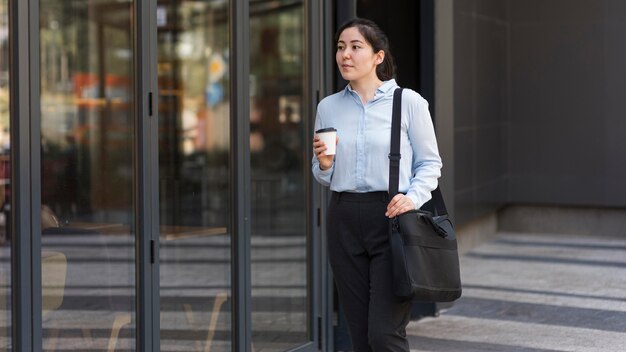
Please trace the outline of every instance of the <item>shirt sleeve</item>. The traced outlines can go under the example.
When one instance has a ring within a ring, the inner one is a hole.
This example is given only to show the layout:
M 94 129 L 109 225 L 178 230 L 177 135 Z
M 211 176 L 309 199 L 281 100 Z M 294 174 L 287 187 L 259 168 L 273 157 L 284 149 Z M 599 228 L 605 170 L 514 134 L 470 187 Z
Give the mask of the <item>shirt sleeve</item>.
M 312 172 L 314 177 L 318 182 L 324 186 L 330 186 L 331 181 L 334 168 L 334 163 L 329 169 L 323 170 L 320 169 L 319 161 L 315 155 L 313 155 L 312 160 Z M 324 128 L 321 120 L 320 113 L 320 107 L 318 104 L 318 109 L 316 114 L 315 125 L 314 131 Z
M 406 195 L 411 199 L 418 209 L 431 198 L 431 192 L 438 186 L 438 179 L 441 175 L 442 162 L 439 153 L 433 123 L 428 108 L 428 102 L 416 93 L 410 92 L 417 96 L 405 100 L 410 102 L 408 109 L 407 131 L 413 152 L 412 169 L 412 176 L 409 188 Z

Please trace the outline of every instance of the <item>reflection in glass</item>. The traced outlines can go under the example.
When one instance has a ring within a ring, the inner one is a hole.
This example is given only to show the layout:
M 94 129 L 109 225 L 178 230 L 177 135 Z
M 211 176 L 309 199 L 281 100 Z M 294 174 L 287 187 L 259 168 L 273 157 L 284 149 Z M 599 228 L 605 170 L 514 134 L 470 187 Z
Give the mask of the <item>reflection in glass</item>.
M 12 332 L 11 311 L 11 244 L 10 203 L 11 177 L 9 107 L 9 67 L 8 62 L 9 58 L 8 25 L 8 0 L 1 0 L 0 5 L 0 351 L 10 351 L 12 345 L 11 336 Z
M 282 351 L 309 341 L 308 326 L 307 225 L 306 206 L 307 202 L 305 182 L 308 162 L 304 159 L 305 137 L 307 133 L 303 122 L 304 52 L 304 12 L 303 1 L 284 0 L 270 2 L 264 1 L 250 2 L 250 29 L 251 111 L 250 120 L 252 235 L 252 335 L 253 345 L 256 350 L 271 351 Z
M 133 161 L 134 120 L 132 115 L 133 79 L 133 26 L 131 20 L 132 1 L 104 0 L 40 0 L 41 165 L 42 289 L 43 347 L 45 351 L 74 351 L 133 350 L 135 346 L 135 297 L 134 188 L 135 168 Z
M 228 67 L 229 49 L 227 14 L 228 2 L 209 0 L 188 1 L 159 0 L 157 7 L 159 109 L 159 132 L 160 242 L 161 350 L 166 351 L 230 351 L 231 332 L 231 282 L 230 248 L 231 244 L 230 221 L 230 107 Z

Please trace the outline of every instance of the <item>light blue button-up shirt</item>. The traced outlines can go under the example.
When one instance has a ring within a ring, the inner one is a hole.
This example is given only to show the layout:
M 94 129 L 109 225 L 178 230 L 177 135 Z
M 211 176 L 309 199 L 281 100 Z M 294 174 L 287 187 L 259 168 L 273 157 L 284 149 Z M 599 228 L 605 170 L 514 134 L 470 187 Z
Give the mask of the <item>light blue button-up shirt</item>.
M 393 92 L 398 86 L 393 79 L 383 83 L 377 90 L 373 99 L 364 106 L 358 94 L 348 85 L 344 90 L 323 99 L 318 105 L 314 130 L 330 127 L 336 128 L 339 141 L 332 167 L 326 170 L 321 170 L 317 158 L 313 155 L 312 164 L 312 172 L 318 182 L 337 192 L 359 192 L 388 191 L 390 139 L 393 98 Z M 418 208 L 431 198 L 431 191 L 436 188 L 442 165 L 439 154 L 432 121 L 428 109 L 428 103 L 417 92 L 405 88 L 402 97 L 401 144 L 399 191 L 406 194 Z

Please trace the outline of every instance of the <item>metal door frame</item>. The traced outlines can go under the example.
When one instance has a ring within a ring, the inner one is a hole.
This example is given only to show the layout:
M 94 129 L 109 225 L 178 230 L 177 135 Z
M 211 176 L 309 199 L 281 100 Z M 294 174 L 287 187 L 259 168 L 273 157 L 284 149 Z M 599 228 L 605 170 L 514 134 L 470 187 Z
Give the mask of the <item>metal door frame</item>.
M 11 221 L 13 225 L 11 257 L 12 335 L 12 348 L 17 351 L 42 351 L 41 220 L 39 216 L 41 201 L 41 156 L 40 65 L 39 0 L 9 0 L 9 62 L 10 118 L 12 199 L 11 204 Z M 150 240 L 158 223 L 156 210 L 150 205 L 155 194 L 152 170 L 158 163 L 152 144 L 156 142 L 150 138 L 155 128 L 155 119 L 150 119 L 149 92 L 156 82 L 149 74 L 155 70 L 150 67 L 151 38 L 148 34 L 152 19 L 150 13 L 150 3 L 134 0 L 132 8 L 134 57 L 133 64 L 135 73 L 133 92 L 135 127 L 134 152 L 134 190 L 135 225 L 136 313 L 136 350 L 152 350 L 150 324 L 153 320 L 154 293 L 149 289 L 153 285 L 156 266 L 150 264 Z

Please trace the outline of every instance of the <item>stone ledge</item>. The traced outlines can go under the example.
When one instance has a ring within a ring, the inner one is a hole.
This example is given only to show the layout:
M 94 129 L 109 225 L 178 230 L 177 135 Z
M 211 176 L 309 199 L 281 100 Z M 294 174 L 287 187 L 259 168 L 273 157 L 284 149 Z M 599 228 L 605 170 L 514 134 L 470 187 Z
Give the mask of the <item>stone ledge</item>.
M 498 219 L 495 213 L 494 213 L 480 217 L 457 227 L 456 230 L 459 254 L 465 253 L 484 242 L 488 241 L 495 236 L 498 228 Z
M 511 205 L 505 207 L 498 212 L 498 231 L 509 232 L 544 233 L 556 234 L 585 235 L 626 238 L 626 209 L 570 207 L 534 205 Z

